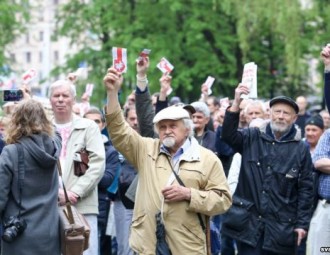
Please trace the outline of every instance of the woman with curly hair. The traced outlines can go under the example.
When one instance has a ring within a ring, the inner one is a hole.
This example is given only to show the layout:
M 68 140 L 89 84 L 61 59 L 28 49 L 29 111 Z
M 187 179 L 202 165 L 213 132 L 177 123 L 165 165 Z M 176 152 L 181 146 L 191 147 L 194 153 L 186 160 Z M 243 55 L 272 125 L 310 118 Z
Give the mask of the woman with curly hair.
M 60 254 L 59 218 L 57 206 L 58 192 L 58 175 L 56 165 L 57 160 L 59 156 L 61 147 L 61 140 L 59 135 L 55 134 L 52 122 L 48 119 L 41 103 L 30 99 L 19 102 L 8 124 L 4 139 L 6 144 L 0 156 L 0 211 L 1 219 L 4 225 L 4 233 L 2 237 L 2 254 L 18 254 L 22 255 L 27 254 L 42 255 L 40 254 L 56 255 Z M 19 166 L 21 161 L 23 165 Z

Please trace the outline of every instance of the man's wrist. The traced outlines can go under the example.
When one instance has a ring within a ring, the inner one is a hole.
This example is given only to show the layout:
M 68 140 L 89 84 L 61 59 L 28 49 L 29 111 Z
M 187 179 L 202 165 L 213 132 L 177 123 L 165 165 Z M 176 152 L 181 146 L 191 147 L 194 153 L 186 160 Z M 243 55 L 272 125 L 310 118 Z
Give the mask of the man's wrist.
M 324 69 L 324 73 L 330 73 L 330 63 L 329 65 L 325 65 Z
M 235 112 L 236 112 L 240 111 L 239 104 L 235 102 L 233 102 L 230 107 L 230 111 Z
M 147 81 L 147 75 L 145 74 L 139 74 L 139 72 L 136 76 L 137 80 L 140 81 Z
M 137 81 L 137 86 L 141 91 L 145 91 L 148 84 L 148 80 L 146 75 L 142 76 L 138 74 L 136 77 Z

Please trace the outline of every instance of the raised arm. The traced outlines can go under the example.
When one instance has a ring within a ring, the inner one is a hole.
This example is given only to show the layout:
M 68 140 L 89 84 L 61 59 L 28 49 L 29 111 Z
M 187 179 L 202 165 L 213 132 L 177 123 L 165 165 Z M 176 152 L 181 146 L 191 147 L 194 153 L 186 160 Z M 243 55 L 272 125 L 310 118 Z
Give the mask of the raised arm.
M 139 124 L 140 134 L 145 137 L 154 137 L 154 130 L 152 121 L 154 116 L 154 110 L 152 104 L 150 93 L 148 88 L 147 71 L 149 67 L 149 58 L 147 57 L 142 59 L 136 63 L 137 76 L 137 84 L 135 96 L 136 101 L 135 102 L 136 112 Z
M 330 110 L 330 44 L 327 44 L 323 49 L 321 52 L 321 56 L 323 60 L 324 66 L 324 94 L 327 107 L 328 111 Z
M 235 90 L 235 97 L 233 102 L 230 108 L 227 109 L 225 116 L 224 123 L 223 122 L 222 136 L 223 140 L 231 146 L 236 151 L 241 152 L 242 150 L 243 137 L 242 133 L 238 131 L 239 115 L 239 110 L 240 110 L 239 106 L 242 100 L 241 95 L 244 94 L 248 94 L 249 92 L 249 88 L 243 84 L 239 84 L 237 88 Z

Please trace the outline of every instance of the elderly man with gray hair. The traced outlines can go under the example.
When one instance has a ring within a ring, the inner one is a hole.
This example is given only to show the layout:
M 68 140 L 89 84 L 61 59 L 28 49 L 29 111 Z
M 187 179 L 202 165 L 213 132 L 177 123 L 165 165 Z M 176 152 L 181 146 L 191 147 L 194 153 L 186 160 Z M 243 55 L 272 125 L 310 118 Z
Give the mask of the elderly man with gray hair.
M 192 114 L 192 118 L 194 125 L 194 132 L 195 132 L 194 136 L 197 140 L 200 145 L 211 150 L 211 151 L 216 152 L 215 144 L 216 136 L 215 132 L 207 129 L 207 125 L 210 119 L 210 111 L 208 107 L 204 102 L 200 101 L 196 101 L 191 104 L 195 109 L 196 113 Z
M 165 239 L 172 254 L 207 254 L 206 236 L 203 227 L 206 221 L 206 217 L 226 212 L 231 205 L 231 198 L 220 160 L 210 151 L 200 146 L 192 134 L 192 122 L 187 111 L 179 107 L 168 107 L 158 113 L 152 120 L 159 135 L 159 139 L 148 138 L 142 137 L 125 123 L 117 96 L 123 82 L 123 76 L 113 68 L 109 68 L 104 80 L 108 96 L 108 111 L 106 116 L 108 130 L 114 146 L 132 163 L 139 173 L 139 181 L 137 189 L 130 239 L 130 246 L 138 254 L 155 254 L 157 241 L 156 234 L 156 215 L 161 214 L 161 218 L 166 234 Z
M 73 106 L 75 102 L 76 91 L 74 85 L 68 80 L 59 80 L 50 85 L 49 89 L 50 93 L 50 101 L 54 115 L 54 124 L 61 135 L 62 139 L 62 148 L 60 156 L 60 161 L 62 168 L 62 177 L 65 184 L 70 202 L 86 217 L 91 229 L 89 248 L 83 253 L 90 255 L 98 254 L 98 240 L 97 217 L 99 212 L 98 207 L 98 196 L 97 191 L 98 183 L 104 174 L 105 168 L 105 152 L 102 137 L 98 127 L 94 121 L 79 117 L 73 113 Z M 84 148 L 87 150 L 89 159 L 88 168 L 84 174 L 75 172 L 74 167 L 74 160 L 79 160 L 79 151 Z M 59 200 L 61 204 L 65 203 L 63 188 L 59 188 Z

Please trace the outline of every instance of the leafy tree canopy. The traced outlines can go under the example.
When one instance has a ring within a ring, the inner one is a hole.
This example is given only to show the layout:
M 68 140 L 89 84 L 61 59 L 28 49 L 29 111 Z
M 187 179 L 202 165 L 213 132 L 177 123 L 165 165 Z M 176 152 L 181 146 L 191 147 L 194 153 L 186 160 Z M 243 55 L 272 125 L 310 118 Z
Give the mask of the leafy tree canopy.
M 151 63 L 148 77 L 152 93 L 159 90 L 159 79 L 161 74 L 156 65 L 162 57 L 166 57 L 175 67 L 172 75 L 175 94 L 187 101 L 196 100 L 200 94 L 200 87 L 208 75 L 214 76 L 216 80 L 213 89 L 215 95 L 224 96 L 231 96 L 241 77 L 244 64 L 253 60 L 258 66 L 258 89 L 259 97 L 268 98 L 281 93 L 293 96 L 307 91 L 307 76 L 308 60 L 319 54 L 322 40 L 326 40 L 327 26 L 329 18 L 326 14 L 329 8 L 323 0 L 314 1 L 312 8 L 302 9 L 299 0 L 251 0 L 247 1 L 233 0 L 212 0 L 208 1 L 196 0 L 185 1 L 169 0 L 124 0 L 110 1 L 98 0 L 88 1 L 71 0 L 59 12 L 57 18 L 57 36 L 65 36 L 70 38 L 72 43 L 81 44 L 81 52 L 71 56 L 66 66 L 61 67 L 56 72 L 74 70 L 81 61 L 86 61 L 90 67 L 89 80 L 96 85 L 96 93 L 91 100 L 98 105 L 105 97 L 102 79 L 107 69 L 112 64 L 111 47 L 127 47 L 129 66 L 125 79 L 124 94 L 128 94 L 134 88 L 135 78 L 135 60 L 142 49 L 147 48 L 152 50 L 150 57 Z

